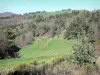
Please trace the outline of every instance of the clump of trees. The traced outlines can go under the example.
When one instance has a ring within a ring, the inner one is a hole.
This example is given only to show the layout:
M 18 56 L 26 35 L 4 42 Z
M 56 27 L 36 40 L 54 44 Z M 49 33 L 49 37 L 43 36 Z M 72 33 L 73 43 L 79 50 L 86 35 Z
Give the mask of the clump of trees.
M 15 37 L 14 32 L 13 34 L 11 30 L 6 31 L 6 34 L 5 31 L 1 30 L 3 31 L 0 31 L 0 36 L 1 34 L 0 39 L 0 59 L 9 58 L 13 58 L 11 57 L 15 58 L 19 56 L 18 55 L 16 52 L 18 52 L 20 48 L 15 45 L 14 42 Z
M 95 42 L 93 28 L 91 32 L 91 30 L 87 30 L 90 32 L 88 33 L 86 33 L 85 29 L 84 31 L 82 26 L 82 28 L 82 30 L 81 35 L 79 32 L 77 38 L 74 42 L 73 49 L 73 57 L 77 64 L 81 65 L 80 66 L 88 64 L 96 64 L 96 53 Z

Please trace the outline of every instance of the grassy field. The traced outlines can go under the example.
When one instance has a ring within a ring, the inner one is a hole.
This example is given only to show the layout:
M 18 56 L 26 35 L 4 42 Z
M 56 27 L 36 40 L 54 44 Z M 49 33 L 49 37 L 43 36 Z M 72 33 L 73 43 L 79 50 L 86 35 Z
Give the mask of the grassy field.
M 67 13 L 69 13 L 67 14 L 71 13 L 71 11 L 59 11 L 55 12 L 49 12 L 41 13 L 37 13 L 37 15 L 41 15 L 45 17 L 47 16 L 56 15 Z
M 14 59 L 0 60 L 0 68 L 10 68 L 22 63 L 30 62 L 36 59 L 36 60 L 43 61 L 48 61 L 52 58 L 58 56 L 68 56 L 72 54 L 71 51 L 72 53 L 72 41 L 71 40 L 57 39 L 55 38 L 51 39 L 43 38 L 39 38 L 41 39 L 36 39 L 38 40 L 34 41 L 30 44 L 26 46 L 19 51 L 19 56 L 20 54 L 21 58 Z
M 66 10 L 68 11 L 61 11 L 51 12 L 47 12 L 43 13 L 45 12 L 37 13 L 35 14 L 38 15 L 45 17 L 53 16 L 63 14 L 65 13 L 70 14 L 71 12 L 71 10 Z M 31 16 L 33 16 L 33 14 L 28 14 Z

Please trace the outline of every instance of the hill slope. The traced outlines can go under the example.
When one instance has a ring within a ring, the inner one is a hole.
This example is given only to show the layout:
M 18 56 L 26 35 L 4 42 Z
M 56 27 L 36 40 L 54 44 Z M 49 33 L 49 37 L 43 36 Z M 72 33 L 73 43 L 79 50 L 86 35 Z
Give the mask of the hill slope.
M 21 49 L 19 53 L 21 57 L 22 58 L 12 59 L 4 60 L 0 60 L 0 68 L 6 68 L 13 67 L 19 64 L 32 61 L 35 59 L 39 60 L 39 61 L 43 60 L 50 61 L 50 59 L 56 56 L 67 56 L 71 55 L 72 49 L 72 41 L 71 40 L 57 39 L 55 38 L 51 39 L 43 38 L 39 38 L 41 39 L 37 39 L 37 40 L 32 42 L 32 44 L 26 46 L 22 49 Z

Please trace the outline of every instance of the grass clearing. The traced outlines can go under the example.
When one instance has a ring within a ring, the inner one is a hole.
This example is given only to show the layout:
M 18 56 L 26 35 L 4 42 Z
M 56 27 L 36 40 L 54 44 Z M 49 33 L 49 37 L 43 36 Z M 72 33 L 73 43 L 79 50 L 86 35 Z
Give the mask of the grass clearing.
M 66 13 L 70 14 L 71 13 L 70 9 L 68 12 L 68 10 L 66 11 L 61 11 L 51 12 L 39 13 L 35 14 L 38 15 L 46 17 L 50 16 L 63 14 Z
M 7 68 L 15 66 L 22 63 L 27 63 L 32 61 L 36 59 L 37 60 L 42 61 L 46 61 L 46 62 L 50 61 L 51 58 L 58 56 L 68 56 L 72 54 L 71 51 L 72 53 L 72 40 L 57 39 L 56 38 L 50 39 L 45 38 L 41 38 L 37 39 L 38 40 L 31 42 L 33 43 L 26 46 L 19 51 L 19 56 L 20 54 L 21 58 L 14 59 L 0 60 L 0 68 Z

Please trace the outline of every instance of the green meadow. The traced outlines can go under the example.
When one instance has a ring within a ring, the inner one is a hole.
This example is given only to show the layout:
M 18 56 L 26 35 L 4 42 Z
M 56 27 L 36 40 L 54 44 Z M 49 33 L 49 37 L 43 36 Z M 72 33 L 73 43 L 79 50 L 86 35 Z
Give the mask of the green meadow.
M 45 38 L 40 38 L 36 39 L 35 41 L 33 41 L 28 45 L 22 48 L 19 52 L 19 54 L 20 58 L 13 59 L 1 60 L 0 61 L 0 66 L 1 70 L 3 68 L 12 68 L 17 65 L 24 63 L 28 63 L 34 60 L 42 61 L 46 61 L 47 62 L 51 60 L 53 60 L 51 59 L 57 56 L 70 56 L 72 53 L 72 40 L 67 40 L 59 38 L 49 38 L 51 39 Z

